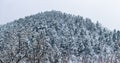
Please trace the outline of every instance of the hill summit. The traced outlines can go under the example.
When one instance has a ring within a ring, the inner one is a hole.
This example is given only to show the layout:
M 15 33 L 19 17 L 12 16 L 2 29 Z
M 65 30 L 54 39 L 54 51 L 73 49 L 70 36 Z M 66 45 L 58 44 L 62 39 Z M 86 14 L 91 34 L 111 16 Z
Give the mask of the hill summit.
M 80 16 L 77 16 L 60 12 L 61 11 L 45 11 L 47 12 L 42 12 L 37 14 L 18 19 L 13 22 L 0 26 L 0 62 L 3 63 L 101 63 L 110 63 L 108 62 L 115 63 L 120 63 L 120 31 L 115 30 L 113 31 L 109 30 L 101 25 L 99 22 L 95 23 L 94 23 L 88 18 L 84 18 Z

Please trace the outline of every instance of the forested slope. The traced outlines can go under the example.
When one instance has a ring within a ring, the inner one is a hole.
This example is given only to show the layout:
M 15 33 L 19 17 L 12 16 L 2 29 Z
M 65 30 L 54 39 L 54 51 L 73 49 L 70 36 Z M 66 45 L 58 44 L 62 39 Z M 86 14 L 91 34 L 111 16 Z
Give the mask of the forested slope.
M 45 11 L 47 12 L 42 12 L 37 14 L 18 19 L 13 22 L 3 25 L 0 26 L 0 62 L 3 63 L 91 63 L 89 62 L 94 63 L 102 62 L 109 63 L 107 62 L 116 63 L 120 63 L 120 31 L 115 30 L 113 31 L 110 30 L 100 25 L 102 24 L 98 23 L 100 22 L 94 23 L 88 18 L 84 18 L 80 16 L 77 16 L 60 12 L 61 11 Z

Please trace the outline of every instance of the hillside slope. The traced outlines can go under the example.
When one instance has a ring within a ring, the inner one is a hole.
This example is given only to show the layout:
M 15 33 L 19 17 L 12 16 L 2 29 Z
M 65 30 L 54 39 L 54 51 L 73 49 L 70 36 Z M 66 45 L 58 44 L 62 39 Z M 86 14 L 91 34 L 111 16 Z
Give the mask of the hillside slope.
M 101 26 L 100 22 L 94 23 L 89 19 L 88 18 L 84 19 L 83 17 L 69 14 L 63 13 L 59 11 L 45 11 L 47 12 L 40 13 L 15 20 L 15 21 L 1 26 L 0 29 L 0 62 L 3 63 L 91 63 L 105 62 L 106 63 L 111 62 L 116 63 L 120 63 L 120 31 L 116 31 L 118 30 L 111 31 Z

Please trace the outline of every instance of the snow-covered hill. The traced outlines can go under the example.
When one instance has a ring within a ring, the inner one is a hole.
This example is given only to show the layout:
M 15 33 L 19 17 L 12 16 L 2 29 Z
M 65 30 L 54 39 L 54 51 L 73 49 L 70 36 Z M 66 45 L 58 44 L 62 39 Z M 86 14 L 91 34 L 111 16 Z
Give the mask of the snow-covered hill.
M 102 27 L 100 23 L 99 22 L 95 23 L 94 23 L 88 18 L 84 18 L 80 16 L 77 16 L 60 12 L 61 11 L 45 11 L 47 12 L 40 13 L 16 20 L 13 22 L 0 26 L 0 62 L 3 63 L 101 63 L 110 63 L 108 62 L 115 63 L 120 63 L 120 31 L 114 30 L 115 31 L 111 31 L 106 28 Z

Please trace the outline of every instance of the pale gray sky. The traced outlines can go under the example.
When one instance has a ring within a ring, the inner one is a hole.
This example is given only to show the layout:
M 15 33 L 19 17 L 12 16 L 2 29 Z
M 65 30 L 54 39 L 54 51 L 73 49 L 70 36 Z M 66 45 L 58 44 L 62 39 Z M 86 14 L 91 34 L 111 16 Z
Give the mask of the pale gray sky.
M 96 22 L 98 20 L 103 26 L 108 28 L 112 30 L 115 29 L 119 29 L 120 31 L 120 0 L 0 0 L 0 24 L 4 24 L 8 22 L 14 21 L 15 19 L 22 18 L 29 15 L 35 14 L 39 12 L 42 12 L 51 10 L 55 10 L 64 12 L 68 13 L 82 16 L 86 18 L 86 17 L 90 18 L 93 22 Z

